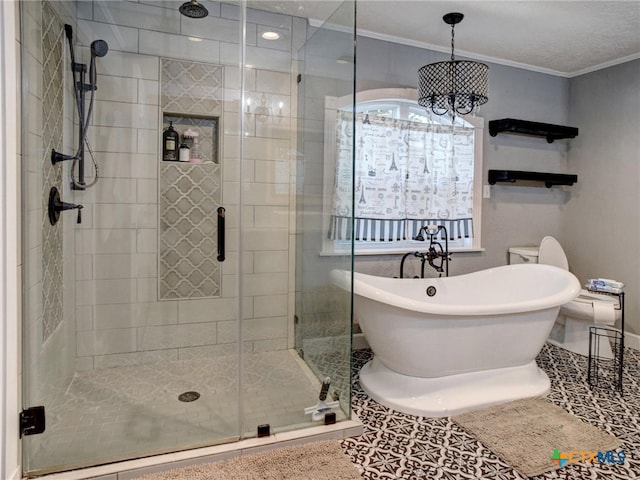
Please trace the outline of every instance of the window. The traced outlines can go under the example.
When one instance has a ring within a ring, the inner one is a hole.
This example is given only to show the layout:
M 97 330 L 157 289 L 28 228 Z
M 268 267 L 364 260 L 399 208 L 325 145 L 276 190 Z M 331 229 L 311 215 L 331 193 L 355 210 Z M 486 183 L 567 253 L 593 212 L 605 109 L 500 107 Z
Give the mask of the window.
M 451 118 L 432 115 L 417 105 L 415 89 L 384 89 L 359 93 L 355 116 L 355 170 L 351 169 L 354 117 L 348 105 L 341 109 L 340 100 L 334 97 L 327 98 L 325 113 L 325 130 L 324 231 L 326 235 L 323 246 L 323 254 L 348 252 L 353 235 L 356 254 L 379 254 L 411 251 L 424 243 L 413 240 L 424 225 L 443 225 L 447 229 L 450 251 L 480 249 L 480 225 L 483 119 L 474 117 L 457 117 L 452 125 Z M 352 207 L 352 191 L 355 185 L 355 203 Z

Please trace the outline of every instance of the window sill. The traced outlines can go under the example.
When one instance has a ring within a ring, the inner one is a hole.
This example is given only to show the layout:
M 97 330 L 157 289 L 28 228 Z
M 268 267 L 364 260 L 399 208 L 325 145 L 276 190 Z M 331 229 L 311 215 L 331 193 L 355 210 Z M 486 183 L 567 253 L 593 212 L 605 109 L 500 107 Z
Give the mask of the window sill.
M 402 255 L 409 252 L 425 250 L 423 249 L 418 248 L 414 249 L 400 249 L 378 250 L 358 250 L 353 254 L 356 256 L 369 256 L 392 255 Z M 449 253 L 471 253 L 484 252 L 486 248 L 480 247 L 458 247 L 449 249 Z M 330 251 L 324 250 L 319 253 L 320 257 L 341 256 L 349 256 L 351 252 L 345 251 Z

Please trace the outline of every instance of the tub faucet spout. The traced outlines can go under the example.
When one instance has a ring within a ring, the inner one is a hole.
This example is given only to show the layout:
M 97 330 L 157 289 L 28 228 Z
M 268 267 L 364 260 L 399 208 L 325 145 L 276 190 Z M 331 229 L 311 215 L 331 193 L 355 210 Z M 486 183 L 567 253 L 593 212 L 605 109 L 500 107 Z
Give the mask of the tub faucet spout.
M 424 231 L 429 238 L 429 247 L 425 257 L 431 267 L 433 268 L 442 276 L 443 272 L 448 278 L 450 255 L 448 249 L 448 234 L 446 228 L 442 225 L 432 226 L 434 225 L 422 226 L 420 233 Z M 444 231 L 445 247 L 443 248 L 441 243 L 434 239 L 441 231 Z

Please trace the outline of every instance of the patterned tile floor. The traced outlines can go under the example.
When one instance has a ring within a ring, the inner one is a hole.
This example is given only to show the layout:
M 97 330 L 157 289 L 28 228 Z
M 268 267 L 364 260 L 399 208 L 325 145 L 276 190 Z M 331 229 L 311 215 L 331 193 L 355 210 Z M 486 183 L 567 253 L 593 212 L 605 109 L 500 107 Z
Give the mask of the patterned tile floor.
M 375 402 L 364 393 L 358 383 L 358 371 L 373 356 L 370 350 L 354 351 L 353 388 L 352 407 L 365 426 L 363 436 L 343 440 L 343 448 L 362 473 L 364 479 L 373 480 L 399 479 L 406 480 L 523 480 L 527 478 L 520 474 L 474 438 L 452 422 L 450 418 L 429 418 L 412 416 L 394 411 Z M 586 422 L 607 431 L 621 440 L 626 459 L 625 464 L 613 465 L 603 463 L 566 465 L 559 470 L 534 477 L 538 480 L 547 479 L 578 480 L 640 480 L 640 352 L 626 349 L 623 384 L 624 395 L 606 388 L 589 388 L 587 384 L 587 358 L 546 343 L 536 360 L 551 380 L 551 390 L 547 399 Z

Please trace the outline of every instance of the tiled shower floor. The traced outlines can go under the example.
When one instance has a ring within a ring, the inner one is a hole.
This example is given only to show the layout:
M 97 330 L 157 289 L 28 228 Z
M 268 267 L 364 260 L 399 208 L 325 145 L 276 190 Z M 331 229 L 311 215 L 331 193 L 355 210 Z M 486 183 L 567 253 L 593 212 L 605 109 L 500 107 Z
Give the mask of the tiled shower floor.
M 343 448 L 367 480 L 522 480 L 526 479 L 474 438 L 452 422 L 450 418 L 427 418 L 408 415 L 394 411 L 377 403 L 364 393 L 358 383 L 358 371 L 373 356 L 370 350 L 354 351 L 353 387 L 352 408 L 365 425 L 363 435 L 342 441 Z M 608 389 L 590 389 L 587 384 L 587 358 L 547 344 L 537 358 L 538 365 L 546 372 L 551 381 L 551 392 L 547 395 L 548 400 L 576 416 L 581 420 L 615 435 L 621 442 L 627 461 L 621 465 L 598 464 L 590 465 L 567 465 L 559 470 L 535 477 L 535 479 L 596 480 L 640 480 L 640 352 L 629 349 L 625 350 L 624 396 Z
M 304 415 L 304 408 L 316 404 L 320 387 L 320 383 L 294 351 L 277 351 L 245 355 L 244 361 L 244 424 L 239 427 L 238 387 L 236 379 L 238 374 L 237 356 L 232 356 L 187 360 L 158 365 L 131 366 L 77 373 L 68 387 L 55 395 L 52 403 L 46 405 L 47 427 L 44 434 L 25 438 L 31 451 L 36 452 L 29 469 L 41 470 L 53 465 L 79 466 L 106 462 L 154 452 L 163 452 L 210 444 L 216 441 L 237 437 L 239 429 L 255 434 L 257 425 L 268 423 L 272 428 L 307 423 L 310 417 Z M 201 395 L 198 400 L 188 403 L 179 402 L 178 395 L 187 391 L 197 391 Z

